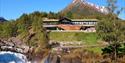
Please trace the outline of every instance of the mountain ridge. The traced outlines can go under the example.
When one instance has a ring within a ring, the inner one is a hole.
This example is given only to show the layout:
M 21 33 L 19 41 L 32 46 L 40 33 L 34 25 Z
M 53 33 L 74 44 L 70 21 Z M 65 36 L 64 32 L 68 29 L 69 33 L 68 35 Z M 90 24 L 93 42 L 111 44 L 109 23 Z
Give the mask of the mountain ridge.
M 109 13 L 108 8 L 107 8 L 103 6 L 99 6 L 92 3 L 88 2 L 85 0 L 73 0 L 69 5 L 62 10 L 61 11 L 60 13 L 66 15 L 70 13 L 71 14 L 79 16 L 75 18 L 77 18 L 83 16 L 81 17 L 86 16 L 93 16 L 98 14 L 99 15 L 107 15 Z
M 105 14 L 108 14 L 109 12 L 108 8 L 104 6 L 100 6 L 90 2 L 88 2 L 85 0 L 73 0 L 72 4 L 73 3 L 82 3 L 86 5 L 94 8 L 98 11 Z

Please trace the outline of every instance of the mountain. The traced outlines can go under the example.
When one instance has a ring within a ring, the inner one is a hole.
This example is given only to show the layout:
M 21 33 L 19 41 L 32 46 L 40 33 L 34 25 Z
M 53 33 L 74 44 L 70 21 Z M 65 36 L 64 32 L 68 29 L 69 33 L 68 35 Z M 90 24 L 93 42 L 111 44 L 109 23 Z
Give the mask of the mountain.
M 0 22 L 4 22 L 7 21 L 5 18 L 1 17 L 0 18 Z
M 85 0 L 72 0 L 74 1 L 65 8 L 60 12 L 65 15 L 68 14 L 72 14 L 78 16 L 89 16 L 97 14 L 105 15 L 109 13 L 108 9 L 107 8 L 103 6 L 99 6 L 92 3 L 88 2 Z

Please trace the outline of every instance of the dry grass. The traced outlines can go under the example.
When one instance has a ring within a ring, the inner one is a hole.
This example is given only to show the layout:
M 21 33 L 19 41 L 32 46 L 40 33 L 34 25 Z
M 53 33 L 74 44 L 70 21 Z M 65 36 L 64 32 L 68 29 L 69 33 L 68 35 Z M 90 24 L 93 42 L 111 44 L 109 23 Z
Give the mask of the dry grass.
M 62 55 L 61 59 L 62 63 L 69 63 L 67 62 L 72 63 L 113 63 L 113 61 L 108 57 L 104 57 L 103 55 L 89 51 L 85 50 L 77 49 L 73 51 L 71 52 L 73 53 L 63 54 Z M 121 58 L 118 58 L 118 63 L 125 63 L 125 56 Z

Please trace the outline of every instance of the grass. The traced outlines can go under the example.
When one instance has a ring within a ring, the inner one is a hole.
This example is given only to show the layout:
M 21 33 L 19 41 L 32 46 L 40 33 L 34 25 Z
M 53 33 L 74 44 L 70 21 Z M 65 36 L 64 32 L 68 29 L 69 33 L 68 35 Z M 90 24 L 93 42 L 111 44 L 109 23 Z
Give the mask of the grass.
M 80 41 L 87 45 L 95 45 L 99 43 L 97 43 L 99 39 L 97 38 L 97 34 L 95 33 L 91 33 L 77 32 L 50 32 L 50 35 L 49 33 L 50 40 L 61 41 L 72 41 L 77 42 L 75 41 Z M 102 52 L 100 47 L 96 47 L 92 48 L 86 48 L 87 50 L 92 51 L 97 53 L 101 53 Z
M 100 53 L 98 54 L 102 53 L 101 47 L 96 47 L 92 48 L 86 48 L 86 50 L 91 51 L 93 51 L 95 53 Z
M 79 41 L 83 42 L 87 44 L 91 44 L 89 45 L 93 44 L 96 44 L 98 39 L 97 38 L 97 34 L 95 33 L 91 33 L 77 32 L 50 32 L 49 36 L 50 38 L 50 40 L 61 41 Z

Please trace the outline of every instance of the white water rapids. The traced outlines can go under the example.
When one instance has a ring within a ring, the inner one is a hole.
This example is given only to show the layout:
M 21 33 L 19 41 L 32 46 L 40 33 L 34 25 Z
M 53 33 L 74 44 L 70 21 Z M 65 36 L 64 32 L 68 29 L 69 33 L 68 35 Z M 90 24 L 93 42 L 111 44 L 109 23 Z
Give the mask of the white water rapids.
M 28 61 L 25 55 L 21 54 L 22 53 L 18 53 L 7 51 L 0 51 L 0 63 L 31 63 L 29 62 Z

